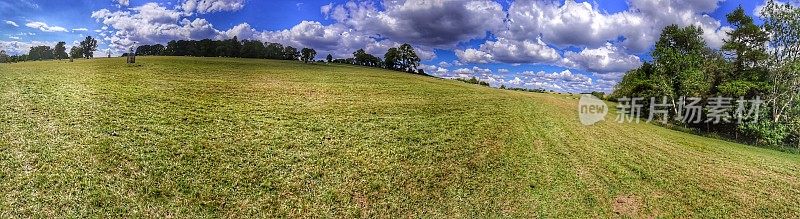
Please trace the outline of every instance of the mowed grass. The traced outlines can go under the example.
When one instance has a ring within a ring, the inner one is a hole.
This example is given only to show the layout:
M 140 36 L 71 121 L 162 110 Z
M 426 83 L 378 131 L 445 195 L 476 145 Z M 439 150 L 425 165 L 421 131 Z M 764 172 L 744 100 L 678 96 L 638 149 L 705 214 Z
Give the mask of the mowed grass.
M 647 124 L 621 124 L 606 121 L 594 126 L 583 126 L 577 120 L 577 96 L 504 91 L 453 81 L 362 67 L 248 59 L 139 57 L 139 66 L 126 66 L 123 59 L 32 62 L 0 65 L 0 217 L 155 217 L 159 218 L 218 217 L 525 217 L 529 218 L 596 217 L 763 217 L 800 218 L 800 156 L 690 135 Z

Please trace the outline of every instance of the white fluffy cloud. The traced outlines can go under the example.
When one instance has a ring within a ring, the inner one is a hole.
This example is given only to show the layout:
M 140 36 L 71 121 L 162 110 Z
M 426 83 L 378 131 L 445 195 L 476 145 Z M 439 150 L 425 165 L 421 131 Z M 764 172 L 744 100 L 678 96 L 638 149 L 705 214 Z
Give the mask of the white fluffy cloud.
M 188 19 L 186 13 L 173 9 L 169 9 L 156 3 L 147 3 L 147 4 L 127 10 L 117 11 L 113 12 L 107 9 L 103 9 L 93 12 L 91 17 L 109 27 L 113 28 L 111 35 L 102 39 L 109 42 L 109 46 L 117 51 L 125 51 L 128 47 L 139 44 L 163 43 L 170 40 L 177 39 L 206 39 L 204 38 L 216 39 L 221 36 L 221 32 L 215 29 L 207 20 L 200 18 L 196 18 L 192 20 Z
M 129 0 L 113 0 L 113 1 L 122 6 L 129 6 Z
M 496 41 L 488 41 L 482 45 L 477 49 L 456 50 L 456 54 L 460 61 L 466 63 L 488 63 L 492 62 L 515 63 L 552 63 L 559 60 L 560 56 L 556 50 L 547 45 L 539 39 L 535 41 L 524 40 L 522 41 L 515 41 L 504 38 L 500 38 Z
M 388 0 L 381 2 L 384 10 L 380 11 L 371 2 L 363 2 L 359 3 L 349 2 L 343 5 L 325 5 L 320 9 L 325 15 L 333 18 L 343 24 L 368 34 L 384 36 L 399 42 L 404 42 L 433 47 L 448 48 L 459 42 L 485 37 L 487 32 L 496 31 L 503 28 L 503 21 L 505 14 L 501 5 L 495 1 L 483 0 L 453 1 L 404 0 Z
M 592 49 L 587 48 L 578 53 L 570 51 L 565 53 L 564 64 L 568 67 L 583 69 L 593 72 L 601 73 L 624 72 L 638 67 L 641 65 L 641 61 L 638 56 L 626 54 L 623 50 L 609 43 L 608 43 L 603 47 Z
M 0 50 L 6 51 L 7 54 L 14 55 L 25 54 L 29 52 L 31 47 L 40 46 L 44 45 L 53 47 L 56 43 L 54 42 L 42 41 L 20 42 L 15 40 L 13 41 L 0 41 Z
M 643 21 L 629 12 L 623 12 L 611 15 L 602 12 L 594 6 L 587 2 L 577 3 L 571 0 L 567 0 L 562 6 L 560 2 L 548 1 L 521 0 L 513 2 L 509 9 L 508 31 L 501 32 L 500 34 L 510 39 L 517 40 L 535 39 L 541 35 L 546 42 L 561 46 L 567 46 L 571 45 L 596 47 L 603 45 L 606 41 L 615 39 L 623 33 L 620 31 L 633 32 L 645 25 Z
M 237 11 L 243 8 L 245 4 L 245 0 L 185 0 L 181 6 L 182 9 L 187 12 L 196 12 L 202 14 L 217 12 L 230 11 Z
M 706 14 L 714 11 L 718 6 L 718 0 L 677 0 L 673 1 L 651 0 L 634 0 L 628 1 L 630 10 L 609 14 L 587 2 L 577 3 L 571 0 L 566 0 L 563 5 L 557 1 L 521 0 L 512 3 L 508 11 L 507 30 L 497 34 L 515 41 L 536 39 L 539 35 L 547 43 L 563 47 L 569 46 L 588 47 L 597 48 L 610 41 L 614 42 L 625 39 L 618 43 L 631 52 L 643 52 L 650 48 L 658 37 L 663 28 L 671 24 L 677 24 L 682 26 L 695 25 L 699 26 L 705 31 L 704 38 L 712 48 L 720 48 L 727 28 L 721 26 L 720 22 Z
M 488 63 L 494 61 L 492 55 L 489 54 L 483 51 L 478 50 L 474 49 L 467 49 L 465 50 L 456 50 L 456 54 L 459 59 L 463 62 L 470 63 Z
M 520 75 L 525 82 L 525 87 L 559 91 L 571 92 L 575 93 L 593 91 L 606 91 L 610 90 L 610 86 L 605 86 L 601 84 L 595 83 L 593 79 L 585 75 L 572 73 L 570 70 L 566 70 L 559 72 L 552 72 L 550 73 L 542 71 L 536 72 L 528 71 L 524 72 Z
M 226 31 L 224 33 L 227 38 L 231 38 L 236 37 L 239 39 L 252 39 L 257 38 L 260 33 L 252 27 L 247 23 L 242 23 L 238 25 L 237 25 Z
M 26 25 L 27 27 L 37 29 L 44 32 L 69 32 L 66 28 L 58 26 L 51 26 L 43 22 L 28 22 Z

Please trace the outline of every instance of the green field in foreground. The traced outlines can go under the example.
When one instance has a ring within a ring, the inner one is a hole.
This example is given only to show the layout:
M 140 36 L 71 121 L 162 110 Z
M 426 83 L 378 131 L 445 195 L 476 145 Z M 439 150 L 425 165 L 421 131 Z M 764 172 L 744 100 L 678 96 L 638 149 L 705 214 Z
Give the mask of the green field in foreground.
M 620 124 L 608 122 L 586 127 L 577 121 L 577 96 L 530 93 L 493 89 L 454 81 L 361 67 L 264 60 L 195 58 L 138 57 L 140 67 L 126 66 L 123 59 L 32 62 L 0 65 L 0 217 L 223 217 L 319 216 L 326 217 L 467 217 L 475 216 L 556 217 L 800 217 L 800 156 L 695 136 L 647 124 Z

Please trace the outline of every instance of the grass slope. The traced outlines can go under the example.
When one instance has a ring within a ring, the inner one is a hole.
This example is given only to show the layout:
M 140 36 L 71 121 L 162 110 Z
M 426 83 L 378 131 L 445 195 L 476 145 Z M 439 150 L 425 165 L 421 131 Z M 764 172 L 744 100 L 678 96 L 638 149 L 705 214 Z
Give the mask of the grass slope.
M 451 81 L 354 66 L 307 65 L 295 62 L 238 59 L 139 57 L 140 67 L 125 66 L 123 59 L 80 60 L 74 63 L 50 61 L 0 65 L 0 195 L 0 217 L 236 217 L 311 216 L 334 217 L 466 217 L 479 216 L 556 217 L 800 217 L 800 156 L 684 134 L 647 124 L 621 124 L 606 122 L 591 127 L 578 124 L 575 97 L 498 90 Z

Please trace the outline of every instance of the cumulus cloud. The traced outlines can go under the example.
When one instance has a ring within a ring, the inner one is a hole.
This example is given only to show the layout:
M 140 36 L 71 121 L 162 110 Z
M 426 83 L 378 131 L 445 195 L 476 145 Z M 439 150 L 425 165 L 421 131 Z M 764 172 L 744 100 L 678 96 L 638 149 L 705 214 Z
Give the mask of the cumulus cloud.
M 594 91 L 606 91 L 610 90 L 611 86 L 605 86 L 601 84 L 595 83 L 593 79 L 583 74 L 575 74 L 569 70 L 565 70 L 560 72 L 550 72 L 550 73 L 542 71 L 537 72 L 527 71 L 520 74 L 521 78 L 525 81 L 525 87 L 559 91 L 576 93 Z
M 103 39 L 109 42 L 109 46 L 118 51 L 125 51 L 129 47 L 135 44 L 144 44 L 163 43 L 170 40 L 179 39 L 218 39 L 223 34 L 214 28 L 207 20 L 200 18 L 189 19 L 185 13 L 174 9 L 169 9 L 157 3 L 147 3 L 147 4 L 127 10 L 115 11 L 111 11 L 107 9 L 103 9 L 93 12 L 91 17 L 104 25 L 103 30 L 112 27 L 111 34 Z
M 557 51 L 546 44 L 540 38 L 533 41 L 529 40 L 517 41 L 504 38 L 500 38 L 495 41 L 488 41 L 481 45 L 479 49 L 456 50 L 456 54 L 461 62 L 470 63 L 487 63 L 492 62 L 515 63 L 552 63 L 557 61 L 561 58 Z
M 592 49 L 587 48 L 578 53 L 570 51 L 565 53 L 564 64 L 569 67 L 584 69 L 593 72 L 600 73 L 623 72 L 639 67 L 642 62 L 638 56 L 626 54 L 623 50 L 607 42 L 606 46 L 598 48 Z
M 400 42 L 404 42 L 433 47 L 448 48 L 453 46 L 457 43 L 473 39 L 485 37 L 487 32 L 503 28 L 503 21 L 505 14 L 501 5 L 495 1 L 483 0 L 455 1 L 399 0 L 383 1 L 383 11 L 379 11 L 377 7 L 368 1 L 359 3 L 349 2 L 343 5 L 338 5 L 334 7 L 330 5 L 323 6 L 321 10 L 325 15 L 333 18 L 339 22 L 365 33 L 384 36 Z
M 14 55 L 25 54 L 29 52 L 31 47 L 40 46 L 44 45 L 53 47 L 57 43 L 46 41 L 39 41 L 21 42 L 16 40 L 20 39 L 17 36 L 17 39 L 13 41 L 0 41 L 0 50 L 6 51 L 6 53 L 10 55 Z
M 725 31 L 729 29 L 722 26 L 720 22 L 706 14 L 714 11 L 718 6 L 718 0 L 680 0 L 670 1 L 648 0 L 634 0 L 628 1 L 630 10 L 610 14 L 605 12 L 588 2 L 579 3 L 569 0 L 562 4 L 557 1 L 520 0 L 512 3 L 508 11 L 507 30 L 497 34 L 515 41 L 536 39 L 540 35 L 545 42 L 562 47 L 572 46 L 583 47 L 599 47 L 610 41 L 617 42 L 628 50 L 636 53 L 643 52 L 650 48 L 658 37 L 662 29 L 671 24 L 677 24 L 682 26 L 697 25 L 705 31 L 704 38 L 712 48 L 719 48 L 725 36 Z
M 116 3 L 122 6 L 129 6 L 129 0 L 112 0 Z
M 493 56 L 483 51 L 478 50 L 474 49 L 467 49 L 465 50 L 456 50 L 456 55 L 459 59 L 460 60 L 467 63 L 488 63 L 493 61 Z
M 181 6 L 182 9 L 187 12 L 196 12 L 202 14 L 212 13 L 216 12 L 233 11 L 237 11 L 243 8 L 245 4 L 245 0 L 185 0 Z
M 26 24 L 27 27 L 37 29 L 44 32 L 69 32 L 66 28 L 58 26 L 51 26 L 43 22 L 30 22 Z
M 242 23 L 238 25 L 237 25 L 226 31 L 224 33 L 227 38 L 231 38 L 236 37 L 239 39 L 252 39 L 257 37 L 259 33 L 259 32 L 252 27 L 247 23 Z
M 634 28 L 626 31 L 633 32 L 644 26 L 643 21 L 629 12 L 623 12 L 611 15 L 602 12 L 594 6 L 587 2 L 578 3 L 568 0 L 563 5 L 556 1 L 544 1 L 522 0 L 513 2 L 509 9 L 508 31 L 499 34 L 513 40 L 535 39 L 541 35 L 546 42 L 561 46 L 588 46 L 595 47 L 603 45 L 606 41 L 615 39 L 623 33 L 619 32 L 627 30 L 622 28 Z
M 16 22 L 8 20 L 4 20 L 5 23 L 12 26 L 16 27 L 20 27 L 19 26 Z

